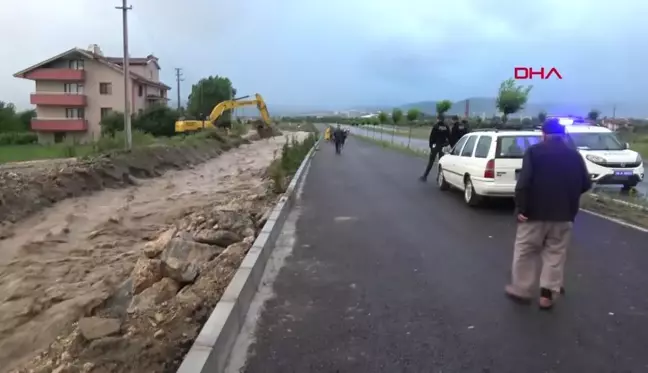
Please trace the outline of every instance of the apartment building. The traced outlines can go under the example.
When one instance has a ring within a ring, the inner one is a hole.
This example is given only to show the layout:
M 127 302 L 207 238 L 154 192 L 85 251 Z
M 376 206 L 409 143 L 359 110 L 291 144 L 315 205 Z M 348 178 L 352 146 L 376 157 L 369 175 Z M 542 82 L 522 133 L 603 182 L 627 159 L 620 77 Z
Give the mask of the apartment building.
M 36 106 L 36 118 L 32 119 L 31 128 L 38 133 L 40 143 L 55 143 L 70 139 L 83 143 L 97 140 L 101 133 L 100 120 L 112 111 L 124 111 L 124 84 L 123 57 L 104 57 L 97 45 L 92 45 L 88 49 L 74 48 L 32 66 L 15 74 L 16 77 L 35 81 L 35 89 L 30 98 L 31 103 Z M 160 66 L 156 57 L 150 55 L 144 58 L 129 58 L 131 97 L 131 112 L 136 113 L 155 103 L 168 103 L 167 95 L 170 87 L 159 81 Z

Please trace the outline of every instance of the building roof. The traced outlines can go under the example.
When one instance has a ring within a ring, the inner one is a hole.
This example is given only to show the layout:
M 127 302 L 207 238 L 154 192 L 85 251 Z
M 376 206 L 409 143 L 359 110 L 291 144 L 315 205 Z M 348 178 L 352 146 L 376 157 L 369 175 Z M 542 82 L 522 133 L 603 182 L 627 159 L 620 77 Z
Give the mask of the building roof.
M 123 74 L 122 64 L 116 63 L 117 58 L 113 57 L 106 57 L 88 50 L 75 47 L 62 53 L 48 59 L 40 62 L 26 69 L 16 73 L 12 76 L 20 78 L 24 78 L 26 74 L 42 66 L 72 54 L 77 53 L 88 59 L 96 61 L 118 72 Z M 151 80 L 131 71 L 130 74 L 133 79 L 145 84 L 167 89 L 172 89 L 163 83 Z M 130 59 L 131 64 L 137 65 L 140 59 L 135 57 L 134 59 Z M 148 56 L 153 58 L 158 68 L 157 59 L 153 56 Z M 118 60 L 123 61 L 123 58 Z
M 146 65 L 150 63 L 154 63 L 159 71 L 160 67 L 158 58 L 153 55 L 149 55 L 146 57 L 139 57 L 133 58 L 132 56 L 129 60 L 129 65 Z M 123 64 L 123 57 L 105 57 L 108 61 L 117 65 L 122 66 Z

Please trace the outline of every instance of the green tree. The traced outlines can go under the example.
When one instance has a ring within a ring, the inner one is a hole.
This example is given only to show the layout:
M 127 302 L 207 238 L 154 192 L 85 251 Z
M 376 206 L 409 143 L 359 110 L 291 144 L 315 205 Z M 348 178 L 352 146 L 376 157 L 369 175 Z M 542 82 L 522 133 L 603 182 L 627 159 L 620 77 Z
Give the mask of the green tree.
M 598 119 L 600 115 L 600 113 L 598 110 L 594 109 L 592 109 L 588 114 L 588 119 L 594 122 L 596 122 Z
M 540 123 L 544 123 L 547 117 L 547 113 L 545 111 L 541 111 L 538 115 L 538 119 Z
M 22 131 L 29 131 L 31 128 L 31 120 L 36 117 L 36 110 L 32 109 L 28 109 L 30 110 L 25 110 L 17 113 L 18 119 L 20 123 L 20 127 Z
M 101 128 L 101 132 L 103 136 L 114 136 L 116 133 L 124 130 L 124 114 L 120 112 L 116 111 L 112 111 L 105 116 L 105 117 L 101 119 L 100 124 Z
M 148 133 L 154 136 L 173 136 L 175 133 L 175 123 L 179 118 L 181 113 L 165 105 L 152 105 L 134 117 L 133 127 L 143 132 Z
M 436 108 L 437 116 L 439 119 L 443 119 L 445 113 L 450 110 L 452 106 L 452 102 L 449 100 L 443 100 L 436 103 Z
M 398 108 L 394 108 L 392 111 L 392 119 L 395 125 L 397 125 L 401 122 L 403 118 L 403 114 L 402 110 Z
M 524 106 L 527 102 L 529 93 L 533 87 L 531 86 L 526 87 L 522 86 L 518 86 L 513 78 L 511 78 L 502 82 L 499 89 L 496 105 L 503 114 L 502 120 L 505 125 L 509 115 L 515 113 L 524 108 Z
M 407 111 L 406 117 L 409 122 L 413 122 L 420 118 L 421 114 L 420 110 L 416 108 L 412 108 Z
M 6 103 L 0 100 L 0 132 L 16 132 L 20 130 L 21 124 L 14 105 L 11 103 Z
M 380 112 L 378 116 L 378 123 L 380 124 L 384 124 L 388 123 L 389 119 L 387 114 L 383 112 Z
M 223 77 L 217 75 L 201 79 L 198 83 L 193 85 L 188 99 L 186 111 L 189 116 L 200 119 L 204 116 L 208 116 L 214 107 L 221 102 L 233 98 L 236 94 L 236 90 L 233 86 L 229 78 Z M 221 117 L 224 122 L 229 122 L 232 113 L 226 112 Z

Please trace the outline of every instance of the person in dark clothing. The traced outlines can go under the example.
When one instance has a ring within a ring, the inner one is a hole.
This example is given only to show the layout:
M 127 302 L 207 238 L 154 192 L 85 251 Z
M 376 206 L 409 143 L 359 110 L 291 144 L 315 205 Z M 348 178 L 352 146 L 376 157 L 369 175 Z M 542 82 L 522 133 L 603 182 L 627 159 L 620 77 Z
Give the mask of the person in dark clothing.
M 338 125 L 336 129 L 334 130 L 333 134 L 333 138 L 335 145 L 336 150 L 336 154 L 341 154 L 341 150 L 343 146 L 346 139 L 347 133 Z
M 542 269 L 540 275 L 540 291 L 539 306 L 543 309 L 550 309 L 553 305 L 555 294 L 563 293 L 563 274 L 567 249 L 570 241 L 573 223 L 578 212 L 581 195 L 590 189 L 591 181 L 584 161 L 580 153 L 566 142 L 564 126 L 560 125 L 557 119 L 548 119 L 542 126 L 544 141 L 528 148 L 523 157 L 523 163 L 515 189 L 515 199 L 518 224 L 514 248 L 514 255 L 512 267 L 512 283 L 506 286 L 506 293 L 514 299 L 528 301 L 532 296 L 532 288 L 538 281 L 537 264 L 538 258 L 542 259 Z
M 432 128 L 430 133 L 429 140 L 430 151 L 428 163 L 423 175 L 419 179 L 424 182 L 427 181 L 427 178 L 433 166 L 437 156 L 441 157 L 443 155 L 442 148 L 447 145 L 449 141 L 450 131 L 449 127 L 441 117 Z
M 453 124 L 450 131 L 449 142 L 452 148 L 459 140 L 462 137 L 469 132 L 468 127 L 468 122 L 464 119 L 460 122 L 456 115 L 453 119 Z

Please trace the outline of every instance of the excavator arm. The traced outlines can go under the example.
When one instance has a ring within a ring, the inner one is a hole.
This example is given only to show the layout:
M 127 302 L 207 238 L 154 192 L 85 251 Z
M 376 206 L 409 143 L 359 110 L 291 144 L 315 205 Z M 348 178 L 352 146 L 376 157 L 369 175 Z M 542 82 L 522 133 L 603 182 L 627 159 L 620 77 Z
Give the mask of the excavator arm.
M 231 110 L 239 107 L 252 106 L 256 106 L 260 113 L 262 119 L 265 124 L 269 126 L 271 123 L 270 116 L 265 103 L 261 95 L 257 93 L 254 100 L 230 100 L 224 101 L 216 105 L 213 109 L 209 116 L 209 120 L 213 123 L 227 110 Z
M 225 111 L 234 109 L 239 107 L 252 106 L 256 106 L 260 113 L 263 123 L 257 125 L 257 130 L 262 138 L 268 137 L 272 135 L 271 124 L 271 118 L 264 100 L 261 95 L 257 93 L 254 99 L 250 100 L 243 100 L 244 97 L 238 99 L 222 101 L 213 108 L 208 118 L 205 122 L 199 121 L 180 121 L 176 122 L 176 132 L 184 132 L 204 128 L 210 128 L 215 126 L 218 119 Z

